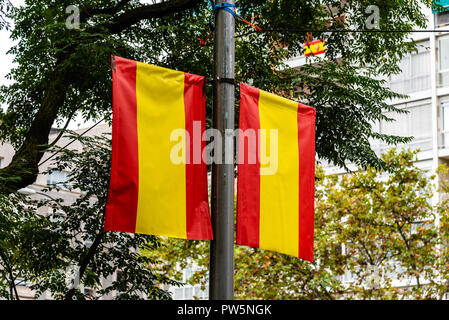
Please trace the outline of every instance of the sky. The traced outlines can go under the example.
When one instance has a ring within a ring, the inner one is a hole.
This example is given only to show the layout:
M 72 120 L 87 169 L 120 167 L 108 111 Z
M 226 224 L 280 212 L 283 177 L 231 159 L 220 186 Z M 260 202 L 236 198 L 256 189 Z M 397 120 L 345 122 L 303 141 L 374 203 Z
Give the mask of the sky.
M 7 85 L 12 82 L 5 77 L 13 67 L 13 56 L 6 53 L 15 44 L 10 38 L 10 31 L 4 29 L 0 31 L 0 85 Z M 87 128 L 93 125 L 97 121 L 84 121 L 81 116 L 77 116 L 74 120 L 71 121 L 68 127 L 69 130 L 81 129 L 82 128 Z M 24 4 L 24 0 L 10 0 L 12 4 L 16 7 Z M 6 105 L 1 105 L 4 111 L 6 109 Z M 59 126 L 63 127 L 65 123 L 63 123 Z M 141 1 L 144 2 L 150 2 L 148 1 Z
M 6 85 L 12 82 L 5 77 L 13 67 L 13 56 L 6 53 L 15 44 L 10 38 L 10 31 L 4 29 L 0 31 L 0 85 Z M 69 130 L 73 130 L 83 128 L 87 128 L 93 125 L 97 121 L 84 121 L 81 116 L 77 116 L 76 118 L 71 121 L 68 127 Z M 25 1 L 23 0 L 10 0 L 15 7 L 23 5 Z M 162 1 L 160 0 L 141 0 L 140 2 L 143 4 L 150 4 Z M 6 105 L 1 105 L 4 111 L 6 109 Z M 60 126 L 62 127 L 66 123 L 62 123 Z
M 3 29 L 4 30 L 0 30 L 0 44 L 1 42 L 0 51 L 0 85 L 5 85 L 11 83 L 6 78 L 6 76 L 13 66 L 13 56 L 6 54 L 9 49 L 13 46 L 14 42 L 9 38 L 11 33 L 7 30 Z M 10 0 L 13 5 L 16 6 L 22 5 L 25 2 L 22 0 Z

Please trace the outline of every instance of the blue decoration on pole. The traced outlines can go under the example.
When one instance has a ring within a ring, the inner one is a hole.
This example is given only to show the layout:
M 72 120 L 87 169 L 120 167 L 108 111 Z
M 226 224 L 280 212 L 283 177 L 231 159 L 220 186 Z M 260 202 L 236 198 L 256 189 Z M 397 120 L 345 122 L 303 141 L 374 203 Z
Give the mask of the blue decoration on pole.
M 212 21 L 212 16 L 215 18 L 216 12 L 221 9 L 222 9 L 232 14 L 235 19 L 236 15 L 235 11 L 230 8 L 236 8 L 235 4 L 227 3 L 219 3 L 221 4 L 216 4 L 213 8 L 213 14 L 210 18 L 209 21 L 209 26 L 211 31 L 214 31 L 214 24 Z
M 234 10 L 233 10 L 229 8 L 234 8 L 236 7 L 235 4 L 227 3 L 219 3 L 221 4 L 216 4 L 214 7 L 214 14 L 217 10 L 222 9 L 223 9 L 230 13 L 235 17 L 236 14 Z
M 431 5 L 433 14 L 440 12 L 444 12 L 449 10 L 449 0 L 433 0 Z

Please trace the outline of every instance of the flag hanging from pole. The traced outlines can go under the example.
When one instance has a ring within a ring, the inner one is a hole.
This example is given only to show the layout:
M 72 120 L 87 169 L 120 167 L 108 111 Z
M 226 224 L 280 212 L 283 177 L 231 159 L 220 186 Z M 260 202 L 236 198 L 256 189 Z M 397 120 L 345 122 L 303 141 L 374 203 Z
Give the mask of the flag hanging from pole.
M 255 88 L 245 84 L 240 84 L 240 98 L 237 203 L 237 244 L 270 250 L 295 256 L 313 262 L 314 204 L 315 150 L 315 109 L 310 107 Z
M 205 97 L 203 92 L 205 81 L 204 77 L 163 68 L 119 57 L 112 56 L 113 80 L 113 113 L 111 174 L 104 228 L 107 231 L 115 231 L 157 235 L 196 240 L 212 240 L 212 232 L 208 202 L 207 167 L 200 157 L 205 144 L 200 137 L 205 130 Z

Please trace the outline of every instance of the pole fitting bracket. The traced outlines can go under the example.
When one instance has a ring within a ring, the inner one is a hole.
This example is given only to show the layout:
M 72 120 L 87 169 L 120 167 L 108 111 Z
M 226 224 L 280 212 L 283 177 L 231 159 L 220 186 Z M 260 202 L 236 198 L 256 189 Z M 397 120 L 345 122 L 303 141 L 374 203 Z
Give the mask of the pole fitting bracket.
M 213 85 L 215 85 L 217 83 L 226 83 L 234 85 L 236 85 L 236 82 L 234 78 L 227 78 L 221 77 L 223 78 L 217 78 L 213 80 L 209 80 L 207 81 Z

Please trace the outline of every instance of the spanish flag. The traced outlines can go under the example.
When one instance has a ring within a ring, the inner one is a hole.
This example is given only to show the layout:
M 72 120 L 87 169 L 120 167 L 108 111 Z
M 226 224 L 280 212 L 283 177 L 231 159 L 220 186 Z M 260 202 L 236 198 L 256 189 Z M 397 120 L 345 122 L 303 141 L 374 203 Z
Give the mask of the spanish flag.
M 311 56 L 318 55 L 324 53 L 325 53 L 325 41 L 323 40 L 315 40 L 317 41 L 307 42 L 304 44 L 305 50 L 304 55 L 307 56 Z
M 207 177 L 207 165 L 198 158 L 198 149 L 202 150 L 206 145 L 200 138 L 205 129 L 205 96 L 203 92 L 205 78 L 201 76 L 185 73 L 113 56 L 112 60 L 113 78 L 113 110 L 111 174 L 104 228 L 107 231 L 115 231 L 156 235 L 197 240 L 212 240 L 212 232 L 208 200 Z M 180 157 L 182 161 L 173 161 L 173 155 Z M 194 141 L 195 134 L 200 137 Z
M 255 88 L 245 84 L 240 84 L 240 93 L 238 166 L 237 201 L 237 243 L 243 245 L 274 251 L 298 257 L 313 262 L 314 204 L 315 150 L 315 109 L 310 107 Z

